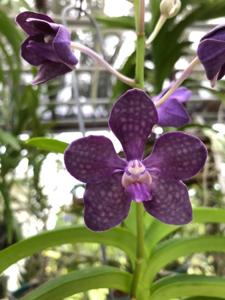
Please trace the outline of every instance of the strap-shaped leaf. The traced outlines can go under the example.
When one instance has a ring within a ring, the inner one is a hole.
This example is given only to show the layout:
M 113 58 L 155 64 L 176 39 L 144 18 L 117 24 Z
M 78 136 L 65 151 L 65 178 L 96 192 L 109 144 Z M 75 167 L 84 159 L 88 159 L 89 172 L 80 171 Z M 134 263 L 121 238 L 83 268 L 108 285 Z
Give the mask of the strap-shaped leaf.
M 8 41 L 10 45 L 13 49 L 13 51 L 16 57 L 17 63 L 21 62 L 20 61 L 19 57 L 20 55 L 20 45 L 22 38 L 22 36 L 15 26 L 15 22 L 8 17 L 6 13 L 2 10 L 0 10 L 0 30 L 1 34 L 3 34 Z
M 193 297 L 185 298 L 185 300 L 221 300 L 221 298 L 213 297 L 209 297 L 199 296 L 195 296 L 197 297 Z
M 145 237 L 148 249 L 152 249 L 159 241 L 168 235 L 177 230 L 181 227 L 180 226 L 168 225 L 161 222 L 155 219 L 154 221 L 149 227 L 146 233 Z M 193 211 L 193 219 L 192 223 L 225 223 L 225 211 L 224 209 L 216 208 L 194 208 Z
M 160 269 L 178 258 L 190 255 L 194 253 L 199 253 L 208 251 L 217 252 L 225 252 L 225 237 L 219 236 L 201 236 L 203 237 L 187 238 L 182 238 L 170 240 L 160 244 L 155 250 L 152 254 L 148 262 L 148 267 L 146 271 L 145 276 L 146 280 L 152 281 L 155 276 Z
M 208 276 L 190 275 L 179 275 L 175 276 L 169 277 L 158 281 L 153 285 L 151 299 L 154 300 L 169 300 L 175 298 L 181 297 L 200 296 L 206 296 L 211 298 L 207 299 L 214 300 L 210 297 L 218 297 L 220 299 L 225 299 L 225 278 Z
M 136 242 L 135 237 L 127 230 L 120 228 L 115 228 L 115 229 L 100 233 L 93 232 L 89 230 L 84 227 L 70 227 L 68 228 L 60 229 L 42 233 L 38 235 L 19 242 L 5 249 L 0 252 L 0 273 L 8 267 L 21 259 L 34 254 L 44 249 L 64 244 L 85 243 L 101 243 L 106 245 L 110 245 L 118 248 L 124 251 L 129 257 L 133 262 L 135 258 Z
M 91 289 L 106 288 L 114 288 L 119 290 L 125 292 L 129 293 L 131 282 L 131 275 L 128 273 L 112 267 L 106 267 L 102 267 L 89 269 L 71 272 L 68 274 L 49 281 L 28 294 L 22 300 L 48 300 L 52 299 L 56 300 L 60 300 L 77 293 L 83 292 Z
M 40 150 L 43 150 L 48 152 L 63 153 L 68 145 L 67 143 L 51 138 L 41 137 L 34 137 L 36 138 L 32 138 L 25 142 L 29 145 L 35 147 Z

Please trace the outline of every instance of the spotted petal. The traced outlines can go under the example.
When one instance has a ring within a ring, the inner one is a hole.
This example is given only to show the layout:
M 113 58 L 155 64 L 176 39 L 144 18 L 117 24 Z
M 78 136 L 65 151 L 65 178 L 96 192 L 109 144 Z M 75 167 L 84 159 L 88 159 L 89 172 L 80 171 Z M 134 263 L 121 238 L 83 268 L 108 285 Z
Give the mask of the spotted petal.
M 207 155 L 207 151 L 204 145 L 199 138 L 182 132 L 171 132 L 163 135 L 157 140 L 155 144 L 152 153 L 143 161 L 144 165 L 148 168 L 151 174 L 151 170 L 155 170 L 166 178 L 177 179 L 181 180 L 190 178 L 200 171 L 204 165 Z
M 190 222 L 192 218 L 192 210 L 187 189 L 185 185 L 180 181 L 166 179 L 160 178 L 153 178 L 152 186 L 151 187 L 152 197 L 151 201 L 147 201 L 143 202 L 146 211 L 156 218 L 165 223 L 169 224 L 180 225 L 185 224 Z
M 71 143 L 65 152 L 64 158 L 66 167 L 70 174 L 77 179 L 86 183 L 90 183 L 106 181 L 114 172 L 124 170 L 126 165 L 125 161 L 119 158 L 116 153 L 113 146 L 112 142 L 107 138 L 103 136 L 90 136 L 83 138 L 79 139 Z
M 120 141 L 122 145 L 128 160 L 135 159 L 141 159 L 144 151 L 144 147 L 147 139 L 151 132 L 153 125 L 156 124 L 158 119 L 156 110 L 154 105 L 152 101 L 146 93 L 141 90 L 137 89 L 131 89 L 121 96 L 118 100 L 113 107 L 109 120 L 109 126 Z
M 38 84 L 43 83 L 56 77 L 60 75 L 63 75 L 73 70 L 63 63 L 47 61 L 41 65 L 38 72 L 36 76 L 32 82 L 32 84 Z
M 121 223 L 127 216 L 129 211 L 130 205 L 131 200 L 129 194 L 124 191 L 126 190 L 122 187 L 121 182 L 122 174 L 114 174 L 113 176 L 109 177 L 107 182 L 101 183 L 91 183 L 87 184 L 86 191 L 84 197 L 84 203 L 85 207 L 84 214 L 84 219 L 86 224 L 89 229 L 96 231 L 101 231 L 109 229 Z
M 36 27 L 34 23 L 30 22 L 29 23 L 29 19 L 34 19 L 46 21 L 52 23 L 54 23 L 54 21 L 48 16 L 44 14 L 37 13 L 29 11 L 24 11 L 26 12 L 21 13 L 16 17 L 16 21 L 18 24 L 27 34 L 32 36 L 40 33 L 40 29 L 37 27 Z

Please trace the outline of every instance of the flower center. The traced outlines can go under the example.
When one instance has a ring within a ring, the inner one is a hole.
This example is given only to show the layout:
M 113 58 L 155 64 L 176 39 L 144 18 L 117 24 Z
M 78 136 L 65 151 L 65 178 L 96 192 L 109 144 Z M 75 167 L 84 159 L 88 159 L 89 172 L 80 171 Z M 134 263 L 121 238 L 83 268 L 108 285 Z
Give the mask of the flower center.
M 137 160 L 133 160 L 128 163 L 127 170 L 128 175 L 134 176 L 142 174 L 144 171 L 145 173 L 145 167 L 141 162 Z
M 133 161 L 129 161 L 122 178 L 122 183 L 123 187 L 127 188 L 130 184 L 139 183 L 143 183 L 148 185 L 149 186 L 151 184 L 152 180 L 152 178 L 148 171 L 146 169 L 142 162 L 138 160 L 131 160 Z

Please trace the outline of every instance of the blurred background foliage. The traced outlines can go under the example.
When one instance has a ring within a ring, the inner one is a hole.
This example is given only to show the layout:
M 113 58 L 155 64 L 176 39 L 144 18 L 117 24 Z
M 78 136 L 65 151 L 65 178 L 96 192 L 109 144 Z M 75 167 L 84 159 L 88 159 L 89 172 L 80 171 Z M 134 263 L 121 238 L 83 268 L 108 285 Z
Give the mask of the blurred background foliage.
M 47 194 L 43 192 L 43 183 L 40 179 L 43 164 L 48 153 L 28 146 L 24 141 L 29 138 L 40 136 L 51 136 L 67 131 L 79 131 L 83 122 L 83 130 L 92 130 L 107 129 L 107 118 L 112 101 L 129 87 L 117 81 L 104 71 L 98 68 L 88 58 L 81 55 L 75 81 L 70 76 L 57 79 L 42 87 L 34 87 L 29 84 L 35 71 L 20 59 L 20 45 L 24 37 L 20 30 L 16 27 L 14 19 L 19 12 L 26 9 L 50 13 L 57 21 L 61 20 L 62 12 L 66 5 L 74 4 L 76 8 L 75 14 L 69 15 L 67 21 L 74 38 L 99 51 L 112 64 L 120 67 L 122 73 L 132 77 L 135 69 L 135 52 L 130 51 L 129 55 L 123 54 L 122 63 L 120 58 L 127 35 L 134 31 L 134 23 L 132 15 L 132 9 L 128 9 L 126 16 L 110 17 L 104 14 L 105 0 L 87 1 L 58 1 L 38 0 L 34 1 L 22 0 L 16 1 L 2 0 L 0 6 L 0 166 L 0 250 L 25 237 L 25 228 L 29 222 L 36 225 L 38 231 L 49 229 L 47 225 L 50 206 Z M 181 130 L 192 132 L 200 136 L 207 145 L 209 152 L 209 157 L 204 172 L 187 183 L 194 206 L 225 207 L 225 139 L 225 111 L 224 107 L 225 93 L 224 81 L 219 82 L 214 91 L 209 86 L 200 67 L 184 84 L 193 90 L 193 98 L 186 104 L 193 122 Z M 203 33 L 219 22 L 217 18 L 225 17 L 225 0 L 182 0 L 182 8 L 179 16 L 167 22 L 150 48 L 146 50 L 145 69 L 146 89 L 154 95 L 160 92 L 165 84 L 174 80 L 175 76 L 195 54 L 192 46 L 191 33 L 199 31 Z M 26 291 L 59 274 L 65 274 L 71 270 L 102 264 L 107 264 L 129 270 L 130 265 L 123 253 L 115 249 L 100 247 L 96 245 L 74 246 L 67 245 L 44 251 L 28 259 L 20 270 L 20 288 L 12 293 L 7 290 L 5 277 L 1 281 L 0 298 L 19 299 Z M 178 272 L 183 273 L 225 275 L 225 257 L 221 254 L 207 253 L 180 259 L 167 267 L 159 275 Z M 82 223 L 82 199 L 76 196 L 77 185 L 71 194 L 71 205 L 62 207 L 57 217 L 56 227 Z M 191 236 L 207 234 L 215 235 L 224 231 L 224 224 L 212 225 L 189 225 L 176 232 L 175 236 Z M 152 0 L 145 5 L 147 10 L 146 33 L 149 34 L 153 29 L 159 17 L 159 0 Z M 116 291 L 111 291 L 96 297 L 88 293 L 69 298 L 70 299 L 114 299 L 125 299 L 123 295 Z M 125 226 L 133 229 L 132 212 Z M 74 85 L 79 93 L 79 103 L 74 95 Z M 17 174 L 22 165 L 22 176 Z M 52 180 L 44 174 L 45 181 Z M 63 168 L 59 160 L 59 168 Z M 150 139 L 149 149 L 152 143 Z

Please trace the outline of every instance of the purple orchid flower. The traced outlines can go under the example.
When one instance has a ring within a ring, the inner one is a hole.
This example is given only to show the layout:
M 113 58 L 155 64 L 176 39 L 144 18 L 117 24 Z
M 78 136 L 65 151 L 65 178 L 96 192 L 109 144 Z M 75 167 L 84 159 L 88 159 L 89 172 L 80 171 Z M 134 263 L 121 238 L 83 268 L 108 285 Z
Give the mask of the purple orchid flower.
M 205 69 L 207 77 L 211 82 L 212 87 L 215 85 L 216 81 L 221 79 L 225 74 L 225 25 L 221 25 L 216 27 L 205 35 L 202 38 L 198 47 L 197 52 L 198 57 Z
M 157 108 L 158 116 L 158 125 L 163 126 L 169 126 L 178 127 L 183 126 L 188 123 L 189 123 L 190 119 L 190 117 L 188 113 L 182 104 L 189 100 L 192 94 L 192 92 L 188 89 L 184 87 L 179 87 L 168 99 L 168 100 L 159 107 Z M 153 101 L 156 102 L 167 92 L 169 88 L 168 88 L 164 90 L 160 93 L 160 94 L 154 97 L 153 96 Z
M 157 112 L 154 104 L 144 91 L 137 89 L 131 89 L 121 96 L 112 108 L 109 120 L 109 126 L 121 143 L 126 156 L 126 160 L 121 158 L 116 154 L 112 142 L 104 136 L 90 136 L 79 139 L 71 143 L 66 150 L 64 156 L 66 168 L 72 176 L 81 181 L 87 183 L 84 198 L 84 219 L 87 226 L 94 231 L 106 230 L 119 224 L 127 217 L 132 200 L 143 203 L 146 211 L 163 222 L 170 224 L 185 224 L 192 220 L 192 210 L 186 186 L 181 180 L 188 179 L 197 173 L 204 165 L 207 154 L 205 146 L 198 138 L 181 132 L 174 132 L 163 134 L 156 142 L 152 152 L 148 157 L 143 158 L 144 147 L 153 127 L 158 121 Z
M 28 34 L 28 38 L 23 43 L 21 47 L 21 55 L 31 65 L 39 67 L 38 73 L 32 83 L 37 84 L 43 83 L 60 75 L 62 75 L 73 70 L 78 61 L 70 49 L 70 34 L 65 26 L 56 23 L 48 16 L 43 14 L 28 11 L 21 13 L 17 16 L 16 21 L 21 28 Z

